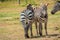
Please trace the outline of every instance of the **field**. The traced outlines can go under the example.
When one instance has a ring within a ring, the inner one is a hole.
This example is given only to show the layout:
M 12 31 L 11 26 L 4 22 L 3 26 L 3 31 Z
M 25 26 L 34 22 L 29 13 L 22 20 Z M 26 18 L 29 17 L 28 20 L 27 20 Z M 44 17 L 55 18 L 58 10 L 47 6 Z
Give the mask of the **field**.
M 45 32 L 44 29 L 43 29 L 43 36 L 42 37 L 33 37 L 33 38 L 26 39 L 24 38 L 24 31 L 21 22 L 19 21 L 19 17 L 20 17 L 20 12 L 25 9 L 25 7 L 22 7 L 17 4 L 17 3 L 15 4 L 14 3 L 13 4 L 9 2 L 7 2 L 2 4 L 0 3 L 1 6 L 0 6 L 0 40 L 60 40 L 60 12 L 57 12 L 55 15 L 53 15 L 50 13 L 52 9 L 52 7 L 48 7 L 48 25 L 47 25 L 47 28 L 48 28 L 48 33 L 49 35 L 48 36 L 45 36 Z M 34 24 L 33 24 L 33 34 L 34 34 L 34 36 L 36 36 L 36 30 Z M 6 5 L 6 4 L 8 4 Z M 43 28 L 44 28 L 44 27 Z

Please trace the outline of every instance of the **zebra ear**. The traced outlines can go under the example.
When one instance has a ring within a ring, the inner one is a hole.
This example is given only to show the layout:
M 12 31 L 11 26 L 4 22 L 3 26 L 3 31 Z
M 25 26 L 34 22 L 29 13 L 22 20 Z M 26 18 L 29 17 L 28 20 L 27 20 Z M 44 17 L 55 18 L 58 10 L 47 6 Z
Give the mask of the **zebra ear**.
M 50 4 L 48 3 L 44 4 L 47 6 Z

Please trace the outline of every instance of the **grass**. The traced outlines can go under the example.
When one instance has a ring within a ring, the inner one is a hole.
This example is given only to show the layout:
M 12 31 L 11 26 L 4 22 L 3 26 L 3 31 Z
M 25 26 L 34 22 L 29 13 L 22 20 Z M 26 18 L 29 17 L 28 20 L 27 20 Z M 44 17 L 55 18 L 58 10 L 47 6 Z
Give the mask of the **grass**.
M 19 21 L 19 17 L 20 17 L 20 12 L 26 8 L 21 6 L 21 5 L 18 5 L 17 3 L 12 4 L 12 3 L 8 2 L 7 3 L 4 2 L 4 3 L 2 3 L 0 4 L 1 6 L 0 6 L 0 40 L 60 40 L 58 37 L 59 35 L 58 36 L 51 36 L 51 37 L 38 37 L 38 38 L 26 39 L 24 38 L 24 31 L 21 22 Z M 49 5 L 49 7 L 48 7 L 48 33 L 50 35 L 50 34 L 60 34 L 60 29 L 56 30 L 56 27 L 60 28 L 60 12 L 58 12 L 55 15 L 52 15 L 50 12 L 51 11 L 51 7 L 50 7 L 51 5 Z M 34 33 L 34 37 L 36 35 L 35 27 L 33 23 L 33 33 Z M 43 29 L 43 35 L 45 35 L 45 32 L 44 29 Z M 36 3 L 39 4 L 39 3 Z M 43 28 L 45 28 L 43 27 Z M 31 33 L 29 32 L 29 33 Z M 6 5 L 7 4 L 7 5 Z

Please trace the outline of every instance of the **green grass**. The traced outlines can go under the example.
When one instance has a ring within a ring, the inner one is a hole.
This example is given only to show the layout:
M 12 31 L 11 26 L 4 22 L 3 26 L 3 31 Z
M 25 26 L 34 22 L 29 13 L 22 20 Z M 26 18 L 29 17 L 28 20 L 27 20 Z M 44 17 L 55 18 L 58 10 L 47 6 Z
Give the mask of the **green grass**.
M 19 21 L 20 13 L 23 9 L 24 10 L 25 7 L 26 5 L 25 6 L 23 4 L 19 5 L 17 3 L 11 4 L 14 2 L 3 2 L 5 3 L 1 3 L 0 6 L 1 10 L 0 8 L 0 40 L 56 40 L 54 39 L 59 40 L 59 38 L 55 36 L 53 36 L 50 38 L 46 37 L 42 37 L 29 39 L 25 39 L 24 36 L 24 32 L 21 22 Z M 48 10 L 48 27 L 47 25 L 48 29 L 48 34 L 59 34 L 60 33 L 60 29 L 56 30 L 55 31 L 55 27 L 56 27 L 60 28 L 60 12 L 58 12 L 54 15 L 53 16 L 50 12 L 52 8 L 51 5 L 49 5 Z M 35 26 L 33 23 L 33 29 L 34 37 L 36 35 Z M 43 31 L 44 36 L 45 34 L 45 32 Z M 36 4 L 38 4 L 40 3 L 37 3 L 35 0 Z M 23 5 L 24 7 L 20 6 Z M 37 1 L 38 1 L 39 0 L 37 0 Z M 29 33 L 30 35 L 30 32 Z

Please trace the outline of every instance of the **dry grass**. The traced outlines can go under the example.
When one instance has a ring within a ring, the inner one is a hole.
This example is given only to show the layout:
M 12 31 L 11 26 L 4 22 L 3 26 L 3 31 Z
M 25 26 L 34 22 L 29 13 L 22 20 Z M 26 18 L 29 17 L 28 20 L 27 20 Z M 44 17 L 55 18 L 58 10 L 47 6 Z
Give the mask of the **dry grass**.
M 29 39 L 26 39 L 24 38 L 24 31 L 21 22 L 19 21 L 20 13 L 22 10 L 24 10 L 25 7 L 21 7 L 18 4 L 15 4 L 15 5 L 12 4 L 12 5 L 10 5 L 10 6 L 8 5 L 7 7 L 4 7 L 2 8 L 2 6 L 0 6 L 1 9 L 0 9 L 0 40 L 60 40 L 59 36 L 60 37 L 59 33 L 60 34 L 60 12 L 57 12 L 55 15 L 51 15 L 50 11 L 51 11 L 50 7 L 48 8 L 48 15 L 49 17 L 48 17 L 48 26 L 47 27 L 48 27 L 48 34 L 49 34 L 49 36 L 37 37 L 37 38 L 29 38 Z M 34 24 L 33 24 L 33 34 L 34 34 L 34 36 L 36 36 L 36 31 L 35 31 L 36 30 Z M 43 29 L 43 35 L 45 35 L 45 32 L 44 29 Z M 29 33 L 31 33 L 29 32 Z M 44 27 L 43 28 L 44 28 Z

